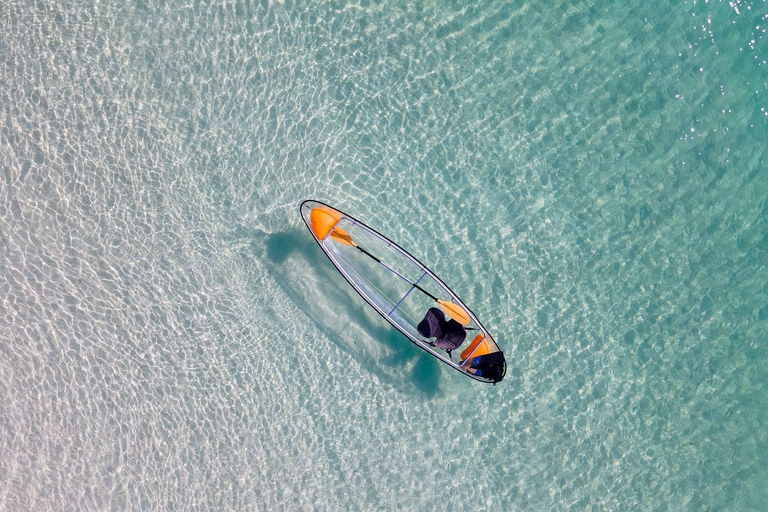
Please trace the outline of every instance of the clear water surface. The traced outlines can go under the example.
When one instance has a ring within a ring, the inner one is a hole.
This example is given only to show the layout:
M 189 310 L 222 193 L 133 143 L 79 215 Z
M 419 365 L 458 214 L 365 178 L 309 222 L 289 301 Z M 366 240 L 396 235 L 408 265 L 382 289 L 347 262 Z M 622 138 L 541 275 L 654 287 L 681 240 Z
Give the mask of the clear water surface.
M 755 510 L 766 504 L 768 473 L 768 218 L 768 4 L 764 1 L 524 1 L 463 2 L 73 1 L 8 0 L 0 5 L 0 482 L 0 510 Z M 306 232 L 297 208 L 305 198 L 319 199 L 349 212 L 395 240 L 431 267 L 470 305 L 505 350 L 511 368 L 506 381 L 495 387 L 476 383 L 439 364 L 392 330 L 345 284 Z

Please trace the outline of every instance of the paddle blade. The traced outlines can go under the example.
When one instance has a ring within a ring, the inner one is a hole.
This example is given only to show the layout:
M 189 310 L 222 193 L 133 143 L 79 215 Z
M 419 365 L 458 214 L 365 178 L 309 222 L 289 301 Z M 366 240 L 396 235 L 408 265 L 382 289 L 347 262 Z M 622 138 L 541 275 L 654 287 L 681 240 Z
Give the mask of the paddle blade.
M 330 238 L 335 241 L 344 245 L 352 246 L 356 246 L 350 235 L 346 231 L 341 228 L 334 228 L 330 234 Z
M 436 301 L 438 302 L 445 313 L 453 319 L 463 325 L 469 325 L 470 319 L 467 313 L 464 309 L 457 305 L 451 302 L 440 300 Z

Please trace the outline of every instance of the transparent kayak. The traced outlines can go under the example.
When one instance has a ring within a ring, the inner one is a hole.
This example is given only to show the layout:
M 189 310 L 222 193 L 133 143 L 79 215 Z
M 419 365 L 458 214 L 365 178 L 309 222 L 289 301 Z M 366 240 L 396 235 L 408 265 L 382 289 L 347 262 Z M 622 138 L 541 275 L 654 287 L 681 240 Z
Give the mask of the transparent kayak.
M 506 363 L 502 352 L 492 337 L 472 312 L 450 288 L 415 258 L 389 239 L 349 215 L 318 201 L 306 200 L 300 206 L 301 216 L 312 235 L 333 264 L 365 301 L 412 342 L 444 363 L 467 376 L 482 382 L 492 383 L 501 382 L 506 372 Z M 429 325 L 438 330 L 429 331 Z M 442 330 L 452 332 L 444 334 Z

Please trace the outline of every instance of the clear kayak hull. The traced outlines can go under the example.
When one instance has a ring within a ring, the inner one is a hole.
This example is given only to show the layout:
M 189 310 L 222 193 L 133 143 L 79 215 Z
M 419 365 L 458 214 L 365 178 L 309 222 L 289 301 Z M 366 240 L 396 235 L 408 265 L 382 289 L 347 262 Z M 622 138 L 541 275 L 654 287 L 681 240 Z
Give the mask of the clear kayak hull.
M 481 382 L 495 383 L 501 381 L 507 368 L 501 351 L 493 338 L 456 294 L 426 267 L 406 251 L 384 236 L 356 219 L 319 201 L 307 200 L 302 203 L 300 209 L 303 220 L 319 245 L 337 269 L 365 301 L 412 342 L 444 363 L 465 375 Z M 466 340 L 451 352 L 434 346 L 435 340 L 424 336 L 419 330 L 419 325 L 428 310 L 435 307 L 443 309 L 447 314 L 447 319 L 454 318 L 463 324 L 466 331 Z M 481 359 L 495 359 L 493 372 L 477 364 Z

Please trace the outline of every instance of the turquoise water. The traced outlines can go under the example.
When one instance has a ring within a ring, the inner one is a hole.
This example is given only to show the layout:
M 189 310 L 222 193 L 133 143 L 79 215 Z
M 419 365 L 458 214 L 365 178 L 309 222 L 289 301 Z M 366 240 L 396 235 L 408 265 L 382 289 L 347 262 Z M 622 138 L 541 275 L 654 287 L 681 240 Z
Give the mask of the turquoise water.
M 760 510 L 768 498 L 768 348 L 768 34 L 768 3 L 763 1 L 629 2 L 431 2 L 289 3 L 253 2 L 37 2 L 10 0 L 0 6 L 0 509 L 5 510 L 668 510 Z M 469 304 L 508 355 L 508 378 L 496 387 L 474 383 L 419 351 L 364 305 L 324 257 L 299 218 L 298 204 L 308 197 L 328 202 L 377 228 L 425 262 Z

